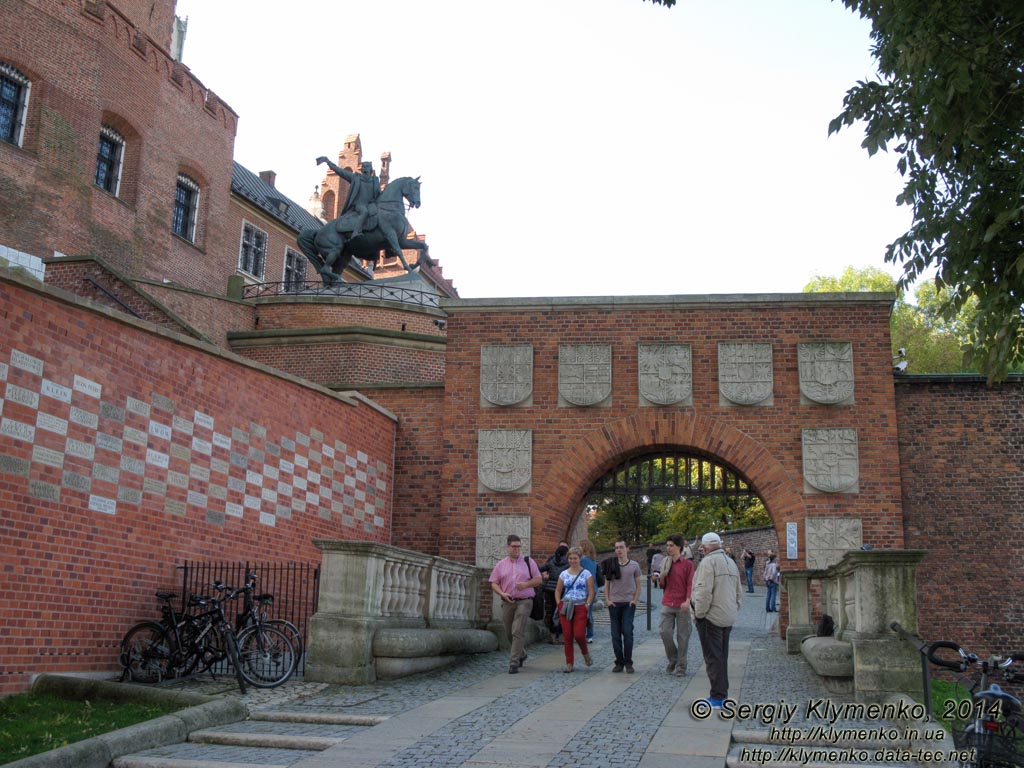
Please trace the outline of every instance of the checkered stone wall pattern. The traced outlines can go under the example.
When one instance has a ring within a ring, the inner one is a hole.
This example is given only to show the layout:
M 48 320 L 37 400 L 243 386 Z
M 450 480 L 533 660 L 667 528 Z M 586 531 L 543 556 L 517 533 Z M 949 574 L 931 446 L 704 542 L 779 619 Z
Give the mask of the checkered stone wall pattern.
M 177 408 L 173 399 L 155 393 L 149 401 L 105 392 L 103 385 L 77 373 L 66 383 L 48 378 L 43 360 L 13 348 L 6 362 L 0 362 L 0 383 L 5 384 L 0 399 L 0 437 L 32 445 L 29 461 L 4 453 L 0 442 L 0 466 L 29 476 L 31 497 L 51 501 L 81 502 L 91 511 L 112 515 L 148 500 L 172 515 L 199 514 L 209 523 L 223 525 L 227 515 L 271 527 L 295 514 L 315 514 L 327 520 L 335 515 L 345 526 L 361 528 L 370 533 L 385 527 L 380 501 L 387 492 L 388 465 L 339 440 L 331 441 L 317 428 L 284 436 L 268 435 L 268 427 L 252 422 L 244 426 L 219 424 L 214 417 L 198 410 Z

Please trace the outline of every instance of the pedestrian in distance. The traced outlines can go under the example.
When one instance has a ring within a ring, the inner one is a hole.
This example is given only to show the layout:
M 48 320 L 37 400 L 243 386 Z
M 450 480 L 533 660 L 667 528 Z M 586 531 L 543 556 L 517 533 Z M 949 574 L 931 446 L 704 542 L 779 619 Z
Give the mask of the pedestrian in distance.
M 586 635 L 587 616 L 595 598 L 595 577 L 581 565 L 581 550 L 575 546 L 568 551 L 567 556 L 569 567 L 559 575 L 555 593 L 564 641 L 565 665 L 563 672 L 572 672 L 574 668 L 574 641 L 578 644 L 585 664 L 589 667 L 593 662 L 588 650 Z
M 742 590 L 740 574 L 736 565 L 721 548 L 721 539 L 717 533 L 709 532 L 702 537 L 701 548 L 704 554 L 696 571 L 691 598 L 691 605 L 710 683 L 710 692 L 707 701 L 713 709 L 721 709 L 724 700 L 728 695 L 728 661 L 729 639 L 732 627 L 735 623 L 742 601 Z
M 756 559 L 756 555 L 748 549 L 744 548 L 743 553 L 744 569 L 748 593 L 754 593 L 753 575 Z
M 542 578 L 538 565 L 531 558 L 522 556 L 522 544 L 519 536 L 510 533 L 507 538 L 507 556 L 496 564 L 489 578 L 492 591 L 501 599 L 501 618 L 511 645 L 508 674 L 516 674 L 527 657 L 524 645 L 525 628 L 530 615 L 536 588 L 540 587 Z
M 779 576 L 779 570 L 776 561 L 776 555 L 770 554 L 764 568 L 763 577 L 767 588 L 766 603 L 766 612 L 777 612 L 777 607 L 776 602 L 778 590 Z
M 659 630 L 667 658 L 666 672 L 680 676 L 686 675 L 688 646 L 692 630 L 689 609 L 695 567 L 691 561 L 683 557 L 684 539 L 681 535 L 673 534 L 668 537 L 665 547 L 666 554 L 662 561 L 659 581 L 664 591 L 661 605 Z
M 613 672 L 620 673 L 624 670 L 630 674 L 634 673 L 633 658 L 634 617 L 641 594 L 641 583 L 642 573 L 639 563 L 629 558 L 629 549 L 624 539 L 614 543 L 615 558 L 604 563 L 611 566 L 605 574 L 604 595 L 610 618 L 612 645 L 615 658 Z
M 661 566 L 663 560 L 665 556 L 657 544 L 652 543 L 649 549 L 649 574 L 655 587 L 660 587 L 659 582 Z
M 579 547 L 582 554 L 581 561 L 581 565 L 593 575 L 595 580 L 595 593 L 603 587 L 604 583 L 604 578 L 600 570 L 596 561 L 596 550 L 592 542 L 588 539 L 585 539 L 580 542 Z M 590 610 L 588 610 L 586 630 L 587 630 L 587 640 L 588 644 L 594 642 L 594 611 L 592 605 Z

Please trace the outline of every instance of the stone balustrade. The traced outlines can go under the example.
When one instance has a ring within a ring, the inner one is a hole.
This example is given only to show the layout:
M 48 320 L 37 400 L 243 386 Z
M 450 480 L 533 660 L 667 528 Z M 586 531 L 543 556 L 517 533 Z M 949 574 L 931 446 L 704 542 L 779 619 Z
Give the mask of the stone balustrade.
M 485 652 L 497 648 L 497 638 L 485 629 L 480 616 L 481 592 L 490 571 L 480 568 L 383 544 L 353 541 L 314 540 L 323 555 L 318 610 L 311 620 L 305 676 L 307 680 L 354 684 L 368 683 L 380 677 L 398 677 L 450 664 L 466 653 Z
M 802 647 L 802 640 L 817 633 L 812 618 L 816 613 L 812 608 L 813 583 L 820 585 L 820 609 L 817 613 L 830 615 L 835 623 L 834 641 L 852 647 L 853 690 L 860 699 L 883 698 L 890 693 L 918 691 L 920 687 L 920 663 L 917 652 L 888 629 L 894 620 L 911 632 L 917 631 L 916 568 L 926 553 L 922 550 L 855 550 L 846 553 L 839 562 L 823 570 L 797 570 L 783 572 L 783 588 L 788 594 L 788 627 L 786 633 L 787 650 L 791 653 L 823 653 L 833 658 L 838 656 L 828 642 Z

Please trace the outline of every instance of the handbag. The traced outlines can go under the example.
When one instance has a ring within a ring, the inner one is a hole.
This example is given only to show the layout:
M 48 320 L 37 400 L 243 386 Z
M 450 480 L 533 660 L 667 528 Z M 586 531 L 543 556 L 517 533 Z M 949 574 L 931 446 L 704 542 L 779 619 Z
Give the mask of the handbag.
M 574 613 L 575 604 L 563 594 L 562 603 L 558 613 L 568 621 L 572 620 Z M 582 573 L 579 573 L 573 581 L 573 582 L 565 592 L 572 589 L 578 581 Z

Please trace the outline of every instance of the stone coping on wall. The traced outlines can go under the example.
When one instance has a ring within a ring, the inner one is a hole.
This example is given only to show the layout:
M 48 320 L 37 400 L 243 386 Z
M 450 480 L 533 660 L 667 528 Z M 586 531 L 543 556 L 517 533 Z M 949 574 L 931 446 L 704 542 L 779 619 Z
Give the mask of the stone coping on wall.
M 831 303 L 886 303 L 892 305 L 895 301 L 895 294 L 886 292 L 841 292 L 843 293 L 721 294 L 627 296 L 538 297 L 520 298 L 441 299 L 441 308 L 450 314 L 461 312 L 537 309 L 550 310 L 601 309 L 654 309 L 698 307 L 707 308 L 749 306 L 770 304 L 811 305 Z
M 330 327 L 281 329 L 271 329 L 259 331 L 228 331 L 227 336 L 228 341 L 235 346 L 246 347 L 276 345 L 284 340 L 309 344 L 318 343 L 335 343 L 343 339 L 347 342 L 385 343 L 392 346 L 443 352 L 447 344 L 447 337 L 363 326 L 338 326 Z
M 253 305 L 300 304 L 324 304 L 379 308 L 391 311 L 434 316 L 443 319 L 447 317 L 447 313 L 441 309 L 433 307 L 404 305 L 393 301 L 387 301 L 362 297 L 341 296 L 327 293 L 319 294 L 311 294 L 292 293 L 285 295 L 258 297 L 246 300 L 242 303 Z
M 21 275 L 10 269 L 0 268 L 0 284 L 10 284 L 27 291 L 66 305 L 101 316 L 115 323 L 195 349 L 209 355 L 265 374 L 317 392 L 325 396 L 354 407 L 362 403 L 372 408 L 393 421 L 398 422 L 397 416 L 389 410 L 358 393 L 339 393 L 301 378 L 227 351 L 210 343 L 197 340 L 99 305 L 61 289 L 45 285 Z

